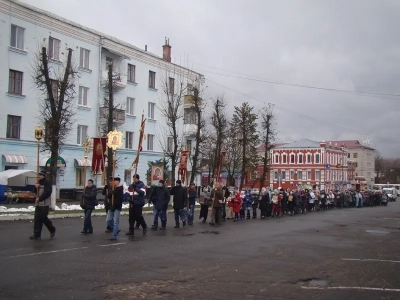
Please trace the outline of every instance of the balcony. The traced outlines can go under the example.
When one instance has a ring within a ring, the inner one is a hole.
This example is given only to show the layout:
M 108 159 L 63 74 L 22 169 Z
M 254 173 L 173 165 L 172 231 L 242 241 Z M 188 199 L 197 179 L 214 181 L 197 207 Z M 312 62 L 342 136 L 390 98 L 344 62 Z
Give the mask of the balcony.
M 119 109 L 114 109 L 113 112 L 113 122 L 116 124 L 124 124 L 125 122 L 125 110 Z M 108 119 L 108 107 L 100 107 L 100 121 L 102 124 L 107 123 Z
M 189 108 L 194 106 L 195 105 L 194 102 L 194 96 L 192 95 L 185 95 L 184 98 L 184 108 Z M 200 98 L 199 97 L 200 102 L 199 100 L 199 105 L 201 108 L 202 103 L 202 99 Z
M 195 124 L 184 124 L 183 131 L 183 135 L 188 136 L 195 136 L 197 131 L 197 125 Z
M 113 75 L 113 87 L 116 89 L 122 89 L 126 87 L 127 85 L 127 76 L 122 74 L 119 74 L 114 72 Z M 102 86 L 106 88 L 108 87 L 108 70 L 107 72 L 106 70 L 102 72 Z

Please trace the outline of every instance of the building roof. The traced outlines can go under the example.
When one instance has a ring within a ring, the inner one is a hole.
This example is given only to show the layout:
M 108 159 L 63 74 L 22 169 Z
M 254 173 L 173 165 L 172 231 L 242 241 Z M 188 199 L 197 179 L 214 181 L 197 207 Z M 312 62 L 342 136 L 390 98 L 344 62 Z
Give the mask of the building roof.
M 265 151 L 265 146 L 264 144 L 260 144 L 260 145 L 256 147 L 257 152 L 260 152 Z M 272 144 L 272 147 L 270 148 L 276 148 L 286 144 L 287 143 L 275 143 L 277 144 Z
M 282 149 L 303 148 L 320 148 L 320 144 L 319 142 L 307 139 L 301 139 L 303 140 L 296 141 L 282 145 L 275 148 Z
M 46 16 L 65 23 L 77 28 L 91 33 L 98 36 L 114 42 L 121 45 L 135 50 L 139 52 L 144 55 L 158 59 L 164 62 L 166 62 L 163 57 L 142 49 L 138 47 L 119 39 L 87 27 L 67 19 L 61 17 L 57 15 L 47 11 L 25 3 L 21 1 L 17 0 L 8 0 L 15 5 L 21 6 L 34 12 L 39 13 Z M 201 77 L 205 77 L 203 75 L 197 72 L 178 65 L 171 62 L 167 62 L 169 63 L 177 66 L 183 69 L 189 70 L 191 72 L 200 75 Z
M 362 144 L 357 140 L 338 140 L 336 141 L 327 141 L 325 142 L 327 146 L 339 147 L 343 147 L 343 146 L 348 149 L 366 149 L 375 150 L 374 148 Z

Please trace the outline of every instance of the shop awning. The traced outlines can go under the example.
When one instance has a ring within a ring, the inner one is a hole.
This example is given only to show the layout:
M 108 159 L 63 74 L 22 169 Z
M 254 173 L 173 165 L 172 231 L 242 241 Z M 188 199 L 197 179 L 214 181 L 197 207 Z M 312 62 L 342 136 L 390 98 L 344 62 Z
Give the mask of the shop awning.
M 2 155 L 6 163 L 21 164 L 27 164 L 27 158 L 26 156 L 18 155 L 8 155 L 4 154 Z
M 87 159 L 86 160 L 84 159 L 75 159 L 75 166 L 78 167 L 91 167 L 91 161 Z
M 40 164 L 38 164 L 42 167 L 49 167 L 51 164 L 51 157 L 45 157 L 40 160 Z M 57 167 L 63 168 L 66 167 L 66 161 L 60 156 L 58 156 L 57 161 Z

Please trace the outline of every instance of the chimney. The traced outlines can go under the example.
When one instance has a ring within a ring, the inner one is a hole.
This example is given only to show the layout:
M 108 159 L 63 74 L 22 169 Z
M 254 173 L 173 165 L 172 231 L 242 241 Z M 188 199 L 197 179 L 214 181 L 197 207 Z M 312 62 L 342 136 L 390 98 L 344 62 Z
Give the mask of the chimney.
M 171 46 L 169 44 L 169 39 L 165 38 L 165 45 L 163 45 L 163 59 L 169 62 L 171 62 Z
M 145 50 L 147 53 L 147 45 L 145 45 Z

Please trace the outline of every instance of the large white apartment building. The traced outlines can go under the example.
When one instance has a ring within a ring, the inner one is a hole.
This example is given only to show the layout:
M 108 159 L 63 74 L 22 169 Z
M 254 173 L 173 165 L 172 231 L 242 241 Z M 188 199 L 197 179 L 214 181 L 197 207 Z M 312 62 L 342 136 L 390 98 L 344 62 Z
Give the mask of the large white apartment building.
M 67 47 L 73 49 L 73 60 L 79 67 L 79 76 L 76 80 L 76 121 L 71 131 L 67 142 L 62 148 L 59 159 L 60 173 L 57 184 L 59 188 L 83 187 L 83 149 L 82 144 L 86 136 L 95 137 L 100 135 L 99 129 L 104 121 L 101 114 L 106 90 L 107 62 L 113 60 L 114 67 L 121 72 L 121 79 L 115 86 L 114 100 L 120 104 L 119 109 L 115 112 L 119 130 L 124 134 L 124 145 L 117 153 L 118 167 L 115 173 L 129 183 L 131 179 L 131 166 L 136 153 L 142 112 L 147 118 L 145 134 L 148 136 L 143 145 L 138 172 L 144 178 L 148 169 L 148 162 L 163 158 L 166 146 L 160 140 L 167 140 L 160 129 L 165 128 L 167 122 L 158 109 L 158 103 L 163 97 L 160 83 L 167 78 L 170 85 L 174 85 L 175 75 L 189 84 L 200 83 L 204 80 L 203 76 L 171 62 L 171 47 L 166 43 L 160 51 L 164 54 L 160 57 L 127 43 L 18 1 L 0 0 L 0 104 L 0 153 L 1 157 L 0 170 L 15 169 L 36 169 L 36 141 L 34 137 L 34 128 L 40 121 L 39 102 L 43 97 L 33 84 L 32 74 L 35 57 L 43 45 L 47 48 L 51 64 L 54 69 L 63 67 L 66 59 Z M 181 119 L 183 140 L 190 148 L 193 132 L 193 125 L 188 108 L 190 101 L 186 101 L 186 109 L 182 108 L 182 114 L 187 114 Z M 43 152 L 40 155 L 40 167 L 45 167 L 51 154 Z M 87 168 L 87 178 L 93 178 L 91 168 Z

